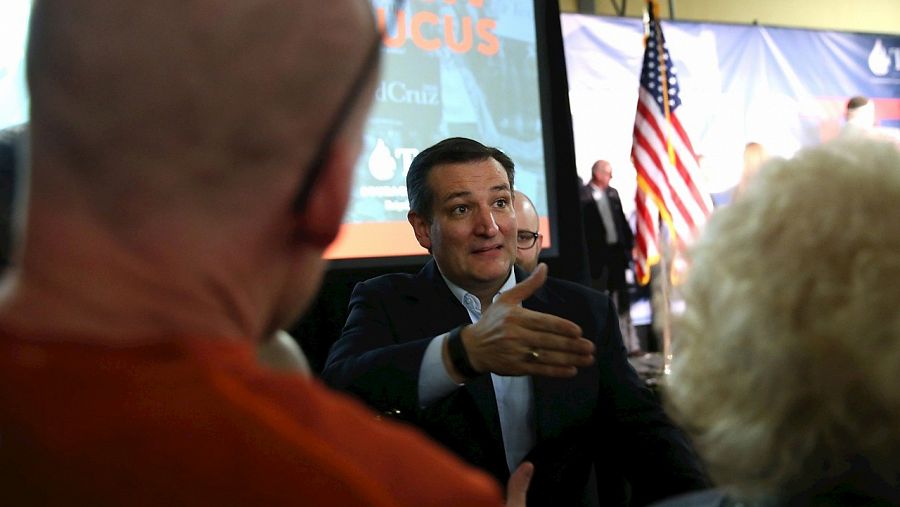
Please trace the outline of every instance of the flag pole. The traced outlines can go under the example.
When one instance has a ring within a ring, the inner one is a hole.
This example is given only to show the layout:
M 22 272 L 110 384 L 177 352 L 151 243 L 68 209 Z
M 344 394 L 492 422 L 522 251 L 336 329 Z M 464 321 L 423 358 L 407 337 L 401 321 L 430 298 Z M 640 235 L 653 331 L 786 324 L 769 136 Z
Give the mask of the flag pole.
M 682 104 L 679 94 L 680 86 L 675 74 L 675 67 L 665 46 L 659 14 L 658 0 L 645 0 L 645 44 L 632 149 L 632 159 L 638 172 L 638 184 L 641 192 L 636 192 L 636 200 L 645 199 L 644 195 L 651 197 L 656 207 L 657 216 L 650 212 L 638 217 L 637 227 L 644 236 L 644 241 L 638 245 L 645 250 L 639 259 L 649 259 L 649 241 L 654 240 L 653 248 L 658 269 L 652 289 L 654 332 L 662 339 L 663 373 L 669 374 L 673 355 L 673 298 L 677 297 L 676 285 L 679 263 L 679 254 L 684 246 L 691 241 L 708 218 L 711 208 L 708 195 L 701 191 L 690 171 L 696 170 L 696 157 L 688 137 L 675 111 Z
M 663 362 L 663 375 L 669 375 L 671 371 L 672 353 L 671 306 L 671 261 L 671 244 L 668 240 L 668 234 L 666 234 L 665 240 L 660 243 L 661 251 L 659 267 L 660 271 L 660 318 L 658 331 L 661 332 L 663 340 L 662 348 Z
M 657 229 L 657 242 L 661 251 L 659 267 L 660 271 L 660 287 L 659 310 L 660 318 L 656 331 L 662 335 L 663 374 L 667 375 L 671 372 L 672 352 L 671 306 L 671 258 L 672 252 L 670 238 L 675 234 L 675 230 L 667 225 L 665 221 L 660 220 L 660 225 Z M 665 120 L 664 127 L 665 142 L 670 163 L 675 166 L 675 155 L 673 146 L 670 140 L 671 132 L 671 116 L 669 100 L 668 80 L 665 56 L 660 30 L 648 30 L 649 36 L 654 38 L 658 49 L 660 80 L 663 97 L 663 108 Z M 658 5 L 656 0 L 647 0 L 647 7 L 650 21 L 660 22 Z M 667 227 L 667 234 L 662 235 L 663 226 Z

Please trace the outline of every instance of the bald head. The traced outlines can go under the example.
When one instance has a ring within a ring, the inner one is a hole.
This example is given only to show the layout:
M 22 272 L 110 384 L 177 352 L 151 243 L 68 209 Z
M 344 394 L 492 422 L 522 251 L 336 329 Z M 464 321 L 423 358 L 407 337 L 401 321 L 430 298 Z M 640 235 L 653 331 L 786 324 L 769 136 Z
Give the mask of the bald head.
M 23 286 L 40 286 L 43 280 L 54 280 L 54 297 L 69 304 L 59 315 L 80 315 L 78 323 L 101 322 L 109 328 L 90 331 L 121 336 L 146 333 L 155 326 L 201 334 L 261 337 L 290 322 L 316 293 L 324 266 L 320 256 L 340 228 L 378 72 L 377 57 L 381 41 L 367 0 L 332 0 L 326 6 L 315 0 L 78 0 L 38 0 L 33 6 L 28 55 L 28 77 L 31 94 L 31 191 L 22 274 Z M 75 256 L 86 265 L 104 267 L 88 283 L 71 275 Z M 96 313 L 122 315 L 124 324 L 115 329 Z M 25 295 L 20 303 L 23 308 L 39 308 L 39 299 Z
M 113 201 L 118 209 L 128 206 L 139 193 L 158 195 L 169 207 L 180 199 L 214 198 L 217 191 L 262 182 L 269 171 L 290 169 L 296 178 L 317 145 L 362 62 L 375 32 L 367 1 L 353 0 L 330 1 L 326 10 L 317 1 L 249 0 L 224 2 L 213 0 L 166 0 L 150 1 L 82 0 L 77 7 L 63 0 L 36 1 L 29 40 L 28 75 L 31 94 L 36 184 L 41 185 L 45 163 L 89 181 L 97 202 Z
M 517 232 L 517 241 L 519 245 L 526 244 L 531 241 L 535 241 L 533 245 L 526 248 L 519 246 L 517 250 L 516 264 L 526 271 L 530 272 L 534 270 L 537 265 L 539 256 L 541 249 L 541 237 L 538 237 L 536 241 L 532 239 L 535 233 L 539 233 L 539 217 L 532 201 L 523 193 L 519 191 L 515 191 L 515 195 L 514 204 L 516 212 Z
M 604 190 L 607 188 L 612 177 L 612 166 L 607 160 L 597 160 L 592 167 L 592 175 L 591 182 L 599 188 Z

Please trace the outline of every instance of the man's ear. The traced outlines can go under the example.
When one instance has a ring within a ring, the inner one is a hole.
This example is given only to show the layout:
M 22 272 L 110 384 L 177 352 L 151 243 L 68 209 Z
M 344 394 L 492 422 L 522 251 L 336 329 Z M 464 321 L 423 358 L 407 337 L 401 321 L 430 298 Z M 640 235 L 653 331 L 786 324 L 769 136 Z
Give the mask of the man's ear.
M 414 211 L 408 211 L 408 220 L 413 228 L 416 238 L 419 244 L 430 252 L 431 250 L 431 244 L 430 229 L 431 225 L 429 221 Z
M 315 181 L 308 182 L 312 187 L 303 210 L 299 211 L 297 218 L 296 238 L 300 242 L 323 249 L 328 247 L 334 240 L 340 230 L 348 202 L 353 179 L 353 171 L 358 151 L 351 149 L 350 145 L 339 138 L 334 140 L 324 164 Z

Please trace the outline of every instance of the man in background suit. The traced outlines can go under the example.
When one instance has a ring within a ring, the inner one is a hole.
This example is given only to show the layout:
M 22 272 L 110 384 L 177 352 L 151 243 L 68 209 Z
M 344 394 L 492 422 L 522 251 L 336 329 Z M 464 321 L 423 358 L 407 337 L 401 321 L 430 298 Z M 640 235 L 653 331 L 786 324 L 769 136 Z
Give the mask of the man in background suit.
M 597 160 L 592 167 L 592 176 L 590 181 L 582 187 L 580 199 L 583 217 L 584 234 L 587 247 L 592 285 L 595 289 L 607 292 L 615 302 L 622 332 L 629 352 L 633 352 L 639 349 L 635 331 L 630 316 L 630 302 L 626 272 L 632 259 L 631 254 L 634 242 L 633 234 L 622 209 L 622 205 L 617 190 L 609 185 L 613 174 L 611 164 L 605 160 Z
M 524 458 L 534 463 L 535 471 L 528 497 L 529 505 L 622 505 L 628 502 L 624 478 L 630 483 L 633 503 L 640 504 L 680 491 L 702 487 L 706 482 L 696 458 L 682 433 L 674 427 L 628 364 L 613 306 L 605 295 L 580 285 L 547 277 L 547 266 L 541 263 L 530 276 L 513 266 L 516 249 L 516 217 L 513 207 L 514 164 L 504 153 L 469 139 L 451 137 L 421 152 L 412 163 L 406 180 L 410 202 L 409 220 L 418 241 L 433 257 L 417 275 L 389 274 L 357 284 L 350 300 L 350 313 L 342 335 L 332 349 L 322 376 L 333 386 L 356 394 L 378 410 L 417 425 L 465 459 L 503 481 Z

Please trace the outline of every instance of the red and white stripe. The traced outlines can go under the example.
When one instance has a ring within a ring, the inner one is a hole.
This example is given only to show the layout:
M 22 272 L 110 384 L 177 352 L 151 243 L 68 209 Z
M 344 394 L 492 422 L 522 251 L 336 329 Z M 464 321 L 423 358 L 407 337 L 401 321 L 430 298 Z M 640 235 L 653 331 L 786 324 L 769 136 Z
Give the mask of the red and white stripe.
M 650 278 L 650 267 L 659 261 L 658 239 L 659 233 L 658 220 L 659 212 L 655 203 L 643 189 L 641 179 L 639 178 L 636 193 L 636 223 L 635 240 L 636 252 L 634 260 L 635 264 L 635 277 L 637 282 L 642 285 L 646 285 Z
M 657 204 L 664 220 L 669 224 L 675 237 L 682 243 L 691 242 L 696 236 L 699 229 L 706 221 L 712 209 L 711 199 L 707 193 L 701 191 L 697 184 L 698 165 L 689 140 L 673 111 L 670 115 L 670 121 L 666 121 L 664 113 L 649 93 L 641 88 L 634 132 L 634 142 L 632 150 L 632 158 L 639 177 L 645 181 L 645 191 Z

